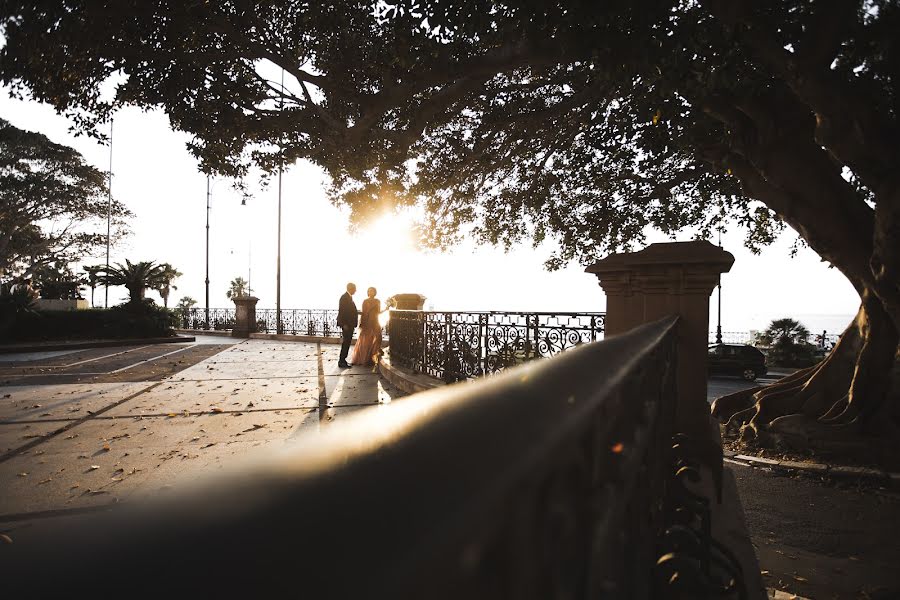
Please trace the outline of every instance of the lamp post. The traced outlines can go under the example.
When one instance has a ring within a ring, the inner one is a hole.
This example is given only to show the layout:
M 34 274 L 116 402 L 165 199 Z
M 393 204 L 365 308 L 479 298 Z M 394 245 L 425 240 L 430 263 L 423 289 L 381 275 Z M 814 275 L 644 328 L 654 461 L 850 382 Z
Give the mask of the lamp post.
M 207 329 L 210 323 L 209 312 L 210 309 L 209 304 L 209 233 L 210 226 L 209 222 L 210 210 L 210 178 L 207 174 L 206 195 L 206 264 L 205 287 L 205 321 Z
M 282 184 L 283 162 L 282 148 L 279 148 L 278 193 L 277 232 L 277 249 L 276 272 L 276 334 L 283 334 L 281 314 L 281 229 L 282 207 Z M 284 88 L 284 69 L 282 69 L 281 76 L 281 97 L 279 100 L 279 110 L 283 110 Z
M 108 274 L 110 262 L 110 248 L 111 226 L 111 196 L 113 148 L 113 119 L 111 115 L 110 120 L 110 139 L 109 162 L 108 189 L 107 231 L 106 242 L 106 259 L 105 263 L 106 271 Z M 108 293 L 109 285 L 107 280 L 105 286 L 104 308 L 108 308 Z
M 722 300 L 721 272 L 719 273 L 717 281 L 718 292 L 717 297 L 718 302 L 717 313 L 716 343 L 721 345 L 722 341 L 721 314 Z M 722 246 L 721 241 L 721 228 L 718 233 L 718 243 L 720 250 Z

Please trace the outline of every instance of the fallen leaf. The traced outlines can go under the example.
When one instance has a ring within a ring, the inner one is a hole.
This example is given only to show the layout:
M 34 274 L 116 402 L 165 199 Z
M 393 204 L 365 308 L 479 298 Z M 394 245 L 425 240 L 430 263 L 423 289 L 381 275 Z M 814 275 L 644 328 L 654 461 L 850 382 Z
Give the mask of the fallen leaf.
M 793 575 L 794 579 L 799 582 L 806 582 L 809 580 L 808 579 L 802 576 L 797 575 Z
M 48 478 L 44 480 L 43 480 L 38 483 L 38 485 L 41 485 L 49 482 L 52 481 L 52 478 Z
M 111 450 L 111 448 L 108 442 L 106 443 L 104 443 L 102 447 L 102 450 L 107 452 Z
M 91 465 L 89 468 L 91 471 L 99 469 L 101 467 L 98 465 Z
M 212 407 L 211 410 L 211 412 L 216 413 L 221 413 L 225 411 L 221 408 L 217 407 Z
M 26 472 L 21 472 L 17 474 L 19 478 L 20 477 L 27 477 L 28 473 Z
M 80 487 L 80 484 L 76 483 L 70 487 L 70 490 L 76 489 Z

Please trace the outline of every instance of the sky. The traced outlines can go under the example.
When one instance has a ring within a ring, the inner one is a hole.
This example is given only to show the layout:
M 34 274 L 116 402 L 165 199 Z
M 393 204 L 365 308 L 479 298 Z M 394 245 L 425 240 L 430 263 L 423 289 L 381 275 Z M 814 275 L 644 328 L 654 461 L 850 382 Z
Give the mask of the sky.
M 605 297 L 595 278 L 577 264 L 549 273 L 542 267 L 552 248 L 520 246 L 507 253 L 495 248 L 465 245 L 443 254 L 420 251 L 411 244 L 405 221 L 384 219 L 353 237 L 348 230 L 348 209 L 333 206 L 325 196 L 326 174 L 314 164 L 298 163 L 285 170 L 282 188 L 282 308 L 335 308 L 347 281 L 354 281 L 361 290 L 373 285 L 382 299 L 396 293 L 416 292 L 427 296 L 426 309 L 583 312 L 605 311 Z M 168 262 L 183 273 L 170 297 L 170 305 L 189 295 L 203 307 L 205 290 L 207 180 L 186 148 L 189 136 L 171 129 L 165 113 L 124 107 L 114 117 L 112 154 L 112 193 L 136 215 L 130 220 L 131 235 L 111 249 L 111 263 L 142 260 Z M 736 257 L 732 271 L 722 277 L 722 329 L 739 332 L 763 329 L 773 318 L 794 317 L 816 332 L 840 333 L 858 309 L 858 296 L 844 277 L 807 248 L 792 259 L 789 250 L 797 235 L 789 229 L 759 256 L 743 247 L 743 231 L 732 226 L 722 236 L 722 246 Z M 239 275 L 249 280 L 261 308 L 275 307 L 278 197 L 275 181 L 266 189 L 255 189 L 244 205 L 229 181 L 215 178 L 210 181 L 210 230 L 209 253 L 210 307 L 231 306 L 225 295 L 229 282 Z M 106 173 L 110 164 L 110 146 L 70 133 L 70 121 L 45 104 L 11 98 L 7 89 L 0 87 L 0 116 L 19 128 L 41 132 L 54 141 L 78 149 L 88 162 Z M 110 306 L 126 298 L 124 288 L 109 289 Z M 711 330 L 716 329 L 716 290 L 711 297 Z M 85 259 L 84 264 L 104 263 L 103 253 Z M 105 293 L 100 287 L 94 300 L 102 307 Z M 651 232 L 649 242 L 671 239 Z M 693 236 L 687 231 L 675 240 L 687 241 Z

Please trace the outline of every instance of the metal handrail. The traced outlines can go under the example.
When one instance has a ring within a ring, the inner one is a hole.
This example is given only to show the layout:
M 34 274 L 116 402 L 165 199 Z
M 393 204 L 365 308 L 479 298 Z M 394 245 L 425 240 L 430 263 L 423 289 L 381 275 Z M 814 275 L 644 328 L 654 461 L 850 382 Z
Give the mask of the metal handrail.
M 343 417 L 317 434 L 308 434 L 286 450 L 274 451 L 148 504 L 124 506 L 109 513 L 35 525 L 4 559 L 8 592 L 25 591 L 30 597 L 60 594 L 102 581 L 107 589 L 126 589 L 142 596 L 267 597 L 287 593 L 313 598 L 655 598 L 652 585 L 671 464 L 676 318 L 668 318 L 600 342 L 584 345 L 550 360 L 533 362 L 471 385 L 447 386 Z

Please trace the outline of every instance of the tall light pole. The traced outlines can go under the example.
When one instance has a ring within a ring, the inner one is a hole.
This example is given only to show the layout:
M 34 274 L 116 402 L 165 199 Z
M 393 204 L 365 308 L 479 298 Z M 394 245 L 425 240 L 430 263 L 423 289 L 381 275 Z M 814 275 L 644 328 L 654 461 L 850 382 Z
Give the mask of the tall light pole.
M 276 276 L 276 334 L 283 334 L 281 314 L 281 229 L 282 207 L 282 187 L 283 159 L 282 149 L 280 146 L 279 150 L 278 195 L 277 232 L 277 253 Z M 281 96 L 279 100 L 279 111 L 283 110 L 284 90 L 284 69 L 282 69 L 281 78 Z
M 106 243 L 106 270 L 108 273 L 110 261 L 110 248 L 111 226 L 111 198 L 113 147 L 113 118 L 111 115 L 110 120 L 110 138 L 109 161 L 108 190 L 107 230 Z M 109 286 L 108 281 L 105 284 L 105 289 L 104 308 L 108 308 L 108 292 Z
M 205 288 L 205 321 L 207 329 L 210 323 L 209 314 L 209 258 L 209 232 L 210 226 L 209 222 L 210 212 L 210 178 L 207 174 L 206 197 L 206 265 Z
M 722 299 L 721 272 L 718 276 L 718 292 L 717 296 L 718 302 L 717 320 L 716 337 L 716 343 L 721 345 L 722 341 L 721 315 Z M 718 233 L 718 243 L 720 250 L 722 246 L 721 241 L 721 228 Z

